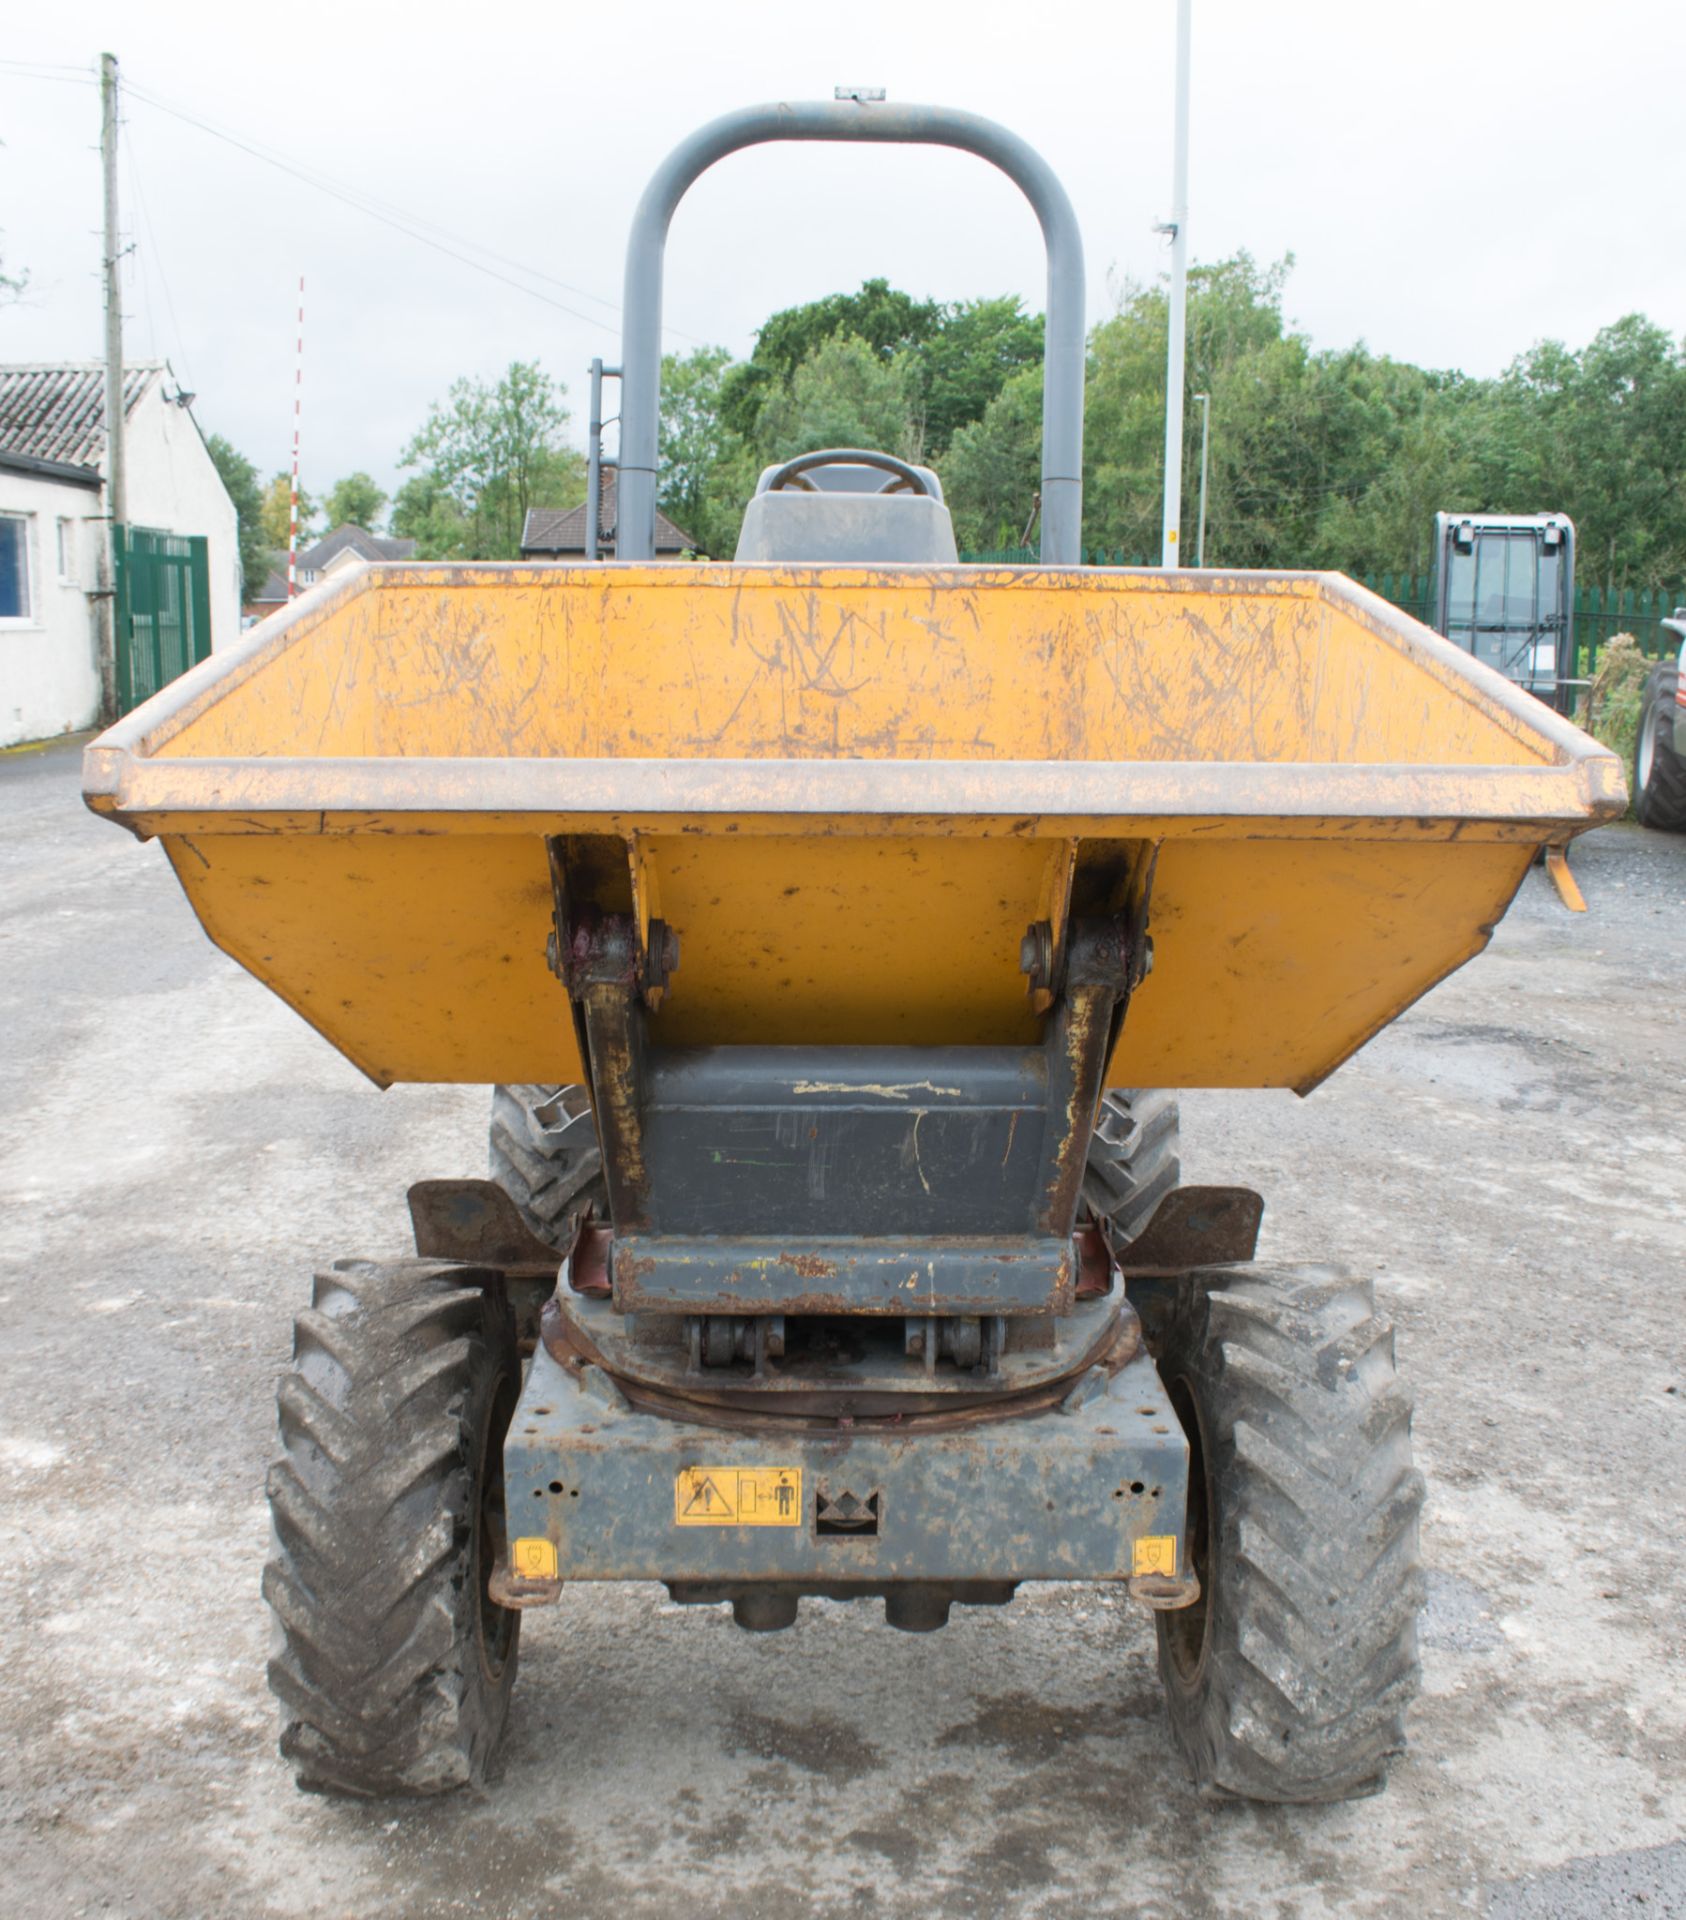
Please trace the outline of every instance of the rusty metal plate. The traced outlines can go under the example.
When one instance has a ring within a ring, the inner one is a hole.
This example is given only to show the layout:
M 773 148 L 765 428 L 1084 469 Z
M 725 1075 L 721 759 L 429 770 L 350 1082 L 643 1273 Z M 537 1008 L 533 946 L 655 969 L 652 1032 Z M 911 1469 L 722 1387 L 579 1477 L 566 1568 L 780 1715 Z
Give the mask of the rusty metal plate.
M 507 1273 L 558 1273 L 563 1257 L 529 1231 L 511 1197 L 493 1181 L 481 1179 L 435 1179 L 416 1183 L 409 1188 L 408 1197 L 417 1253 L 422 1256 L 498 1268 Z
M 1254 1259 L 1264 1203 L 1258 1194 L 1242 1187 L 1186 1186 L 1174 1190 L 1161 1201 L 1143 1232 L 1118 1253 L 1119 1266 L 1125 1274 L 1174 1273 L 1201 1266 L 1240 1264 Z

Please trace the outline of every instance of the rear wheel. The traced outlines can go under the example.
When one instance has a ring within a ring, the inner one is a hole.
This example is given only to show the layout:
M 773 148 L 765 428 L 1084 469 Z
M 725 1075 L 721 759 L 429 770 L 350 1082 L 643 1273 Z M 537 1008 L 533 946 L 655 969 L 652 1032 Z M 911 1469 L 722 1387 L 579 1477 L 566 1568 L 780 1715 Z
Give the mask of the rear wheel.
M 1180 1115 L 1175 1095 L 1162 1090 L 1111 1090 L 1103 1096 L 1089 1150 L 1083 1189 L 1084 1200 L 1097 1219 L 1110 1222 L 1114 1246 L 1121 1248 L 1140 1235 L 1163 1197 L 1179 1184 Z
M 1160 1665 L 1174 1736 L 1200 1787 L 1215 1795 L 1283 1802 L 1331 1802 L 1380 1789 L 1389 1758 L 1404 1748 L 1403 1712 L 1417 1691 L 1416 1618 L 1423 1599 L 1417 1533 L 1424 1484 L 1410 1462 L 1410 1398 L 1396 1376 L 1391 1323 L 1375 1310 L 1372 1287 L 1335 1269 L 1245 1266 L 1192 1276 L 1170 1321 L 1158 1366 L 1191 1445 L 1189 1551 L 1202 1591 L 1195 1607 L 1157 1614 Z
M 576 1219 L 589 1207 L 601 1215 L 608 1212 L 601 1157 L 588 1090 L 582 1085 L 508 1085 L 494 1087 L 489 1140 L 490 1175 L 514 1202 L 531 1233 L 561 1251 L 569 1245 Z
M 1686 759 L 1675 749 L 1676 717 L 1681 711 L 1676 698 L 1680 676 L 1674 664 L 1666 663 L 1654 669 L 1647 684 L 1636 736 L 1633 776 L 1635 814 L 1642 825 L 1667 831 L 1686 832 Z
M 493 1602 L 488 1581 L 504 1544 L 502 1445 L 521 1384 L 514 1325 L 500 1289 L 463 1284 L 464 1268 L 414 1259 L 388 1264 L 344 1260 L 317 1277 L 312 1307 L 295 1322 L 294 1362 L 277 1395 L 283 1452 L 268 1477 L 275 1546 L 262 1583 L 280 1630 L 268 1677 L 282 1708 L 281 1747 L 305 1789 L 359 1796 L 430 1795 L 482 1780 L 503 1729 L 516 1667 L 519 1614 Z

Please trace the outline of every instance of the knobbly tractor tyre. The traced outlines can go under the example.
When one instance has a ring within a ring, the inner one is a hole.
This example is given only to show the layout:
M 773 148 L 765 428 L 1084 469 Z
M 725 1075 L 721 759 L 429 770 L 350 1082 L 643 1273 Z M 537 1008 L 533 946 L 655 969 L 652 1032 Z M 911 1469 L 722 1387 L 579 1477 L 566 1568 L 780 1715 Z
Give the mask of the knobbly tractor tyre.
M 1417 1530 L 1424 1485 L 1411 1463 L 1411 1398 L 1396 1375 L 1392 1324 L 1375 1309 L 1372 1285 L 1328 1267 L 1275 1268 L 1248 1266 L 1192 1275 L 1169 1324 L 1158 1366 L 1191 1445 L 1188 1539 L 1202 1594 L 1193 1607 L 1157 1615 L 1160 1668 L 1175 1740 L 1201 1789 L 1211 1796 L 1295 1803 L 1335 1801 L 1380 1790 L 1389 1759 L 1404 1748 L 1404 1714 L 1419 1685 L 1415 1627 L 1423 1595 Z
M 277 1394 L 283 1452 L 269 1473 L 274 1548 L 262 1583 L 279 1631 L 267 1675 L 282 1708 L 281 1748 L 303 1789 L 355 1796 L 428 1796 L 482 1781 L 503 1730 L 516 1668 L 519 1614 L 493 1603 L 487 1583 L 504 1542 L 502 1446 L 522 1377 L 513 1321 L 499 1287 L 464 1284 L 462 1268 L 412 1259 L 388 1264 L 344 1260 L 316 1278 L 312 1307 L 296 1318 L 293 1363 Z
M 489 1137 L 489 1174 L 514 1202 L 530 1232 L 561 1251 L 571 1242 L 575 1220 L 589 1208 L 605 1218 L 608 1210 L 602 1172 L 602 1162 L 588 1090 L 582 1085 L 510 1085 L 494 1086 Z
M 1088 1152 L 1083 1198 L 1096 1219 L 1111 1222 L 1113 1246 L 1120 1249 L 1141 1234 L 1161 1200 L 1180 1183 L 1180 1111 L 1175 1096 L 1161 1089 L 1111 1090 L 1103 1096 Z
M 1680 673 L 1671 662 L 1654 668 L 1646 686 L 1635 742 L 1632 785 L 1635 815 L 1641 825 L 1670 832 L 1686 832 L 1686 760 L 1675 749 L 1675 720 L 1679 709 L 1676 696 Z

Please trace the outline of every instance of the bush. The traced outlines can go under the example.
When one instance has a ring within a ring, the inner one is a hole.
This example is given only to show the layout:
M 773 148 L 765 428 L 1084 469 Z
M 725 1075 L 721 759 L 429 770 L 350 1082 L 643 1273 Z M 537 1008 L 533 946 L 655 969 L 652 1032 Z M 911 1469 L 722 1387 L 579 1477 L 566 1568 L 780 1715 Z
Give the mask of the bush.
M 1653 663 L 1642 651 L 1634 634 L 1614 635 L 1602 651 L 1595 677 L 1582 695 L 1576 715 L 1577 722 L 1617 754 L 1626 766 L 1631 763 L 1645 690 Z

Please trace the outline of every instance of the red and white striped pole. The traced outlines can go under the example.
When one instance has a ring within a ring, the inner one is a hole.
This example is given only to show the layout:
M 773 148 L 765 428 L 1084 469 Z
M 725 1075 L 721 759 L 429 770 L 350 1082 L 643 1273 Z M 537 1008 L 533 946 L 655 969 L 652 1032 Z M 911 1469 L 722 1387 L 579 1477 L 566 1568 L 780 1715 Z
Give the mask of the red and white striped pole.
M 288 598 L 295 597 L 297 592 L 296 570 L 299 512 L 300 431 L 302 402 L 303 338 L 304 310 L 304 278 L 301 274 L 299 282 L 299 297 L 295 387 L 294 425 L 292 458 L 288 563 Z

